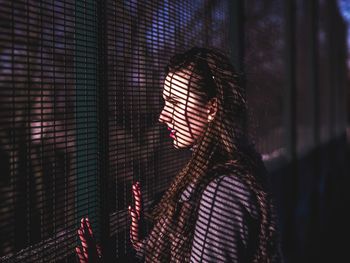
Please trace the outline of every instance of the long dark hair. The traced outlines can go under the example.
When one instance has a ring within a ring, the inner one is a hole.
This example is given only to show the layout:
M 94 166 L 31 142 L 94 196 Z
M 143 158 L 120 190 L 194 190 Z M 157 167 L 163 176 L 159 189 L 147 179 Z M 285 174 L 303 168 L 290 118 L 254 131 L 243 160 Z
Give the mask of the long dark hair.
M 194 89 L 208 101 L 215 97 L 217 101 L 217 112 L 213 120 L 209 122 L 202 135 L 197 142 L 191 158 L 184 168 L 177 175 L 159 203 L 153 210 L 151 214 L 155 222 L 155 226 L 150 234 L 146 249 L 146 262 L 189 262 L 194 230 L 194 223 L 196 219 L 198 207 L 198 199 L 209 181 L 213 179 L 214 171 L 228 168 L 234 176 L 240 176 L 258 201 L 260 216 L 260 228 L 256 250 L 253 254 L 253 262 L 271 262 L 273 252 L 276 248 L 275 240 L 276 230 L 273 210 L 270 198 L 267 193 L 265 172 L 256 173 L 265 169 L 260 157 L 249 142 L 246 132 L 247 105 L 239 76 L 227 57 L 221 51 L 195 47 L 184 53 L 176 55 L 172 58 L 166 69 L 166 73 L 186 72 L 189 79 L 189 88 Z M 190 185 L 197 194 L 197 201 L 194 206 L 186 202 L 179 203 L 180 197 Z

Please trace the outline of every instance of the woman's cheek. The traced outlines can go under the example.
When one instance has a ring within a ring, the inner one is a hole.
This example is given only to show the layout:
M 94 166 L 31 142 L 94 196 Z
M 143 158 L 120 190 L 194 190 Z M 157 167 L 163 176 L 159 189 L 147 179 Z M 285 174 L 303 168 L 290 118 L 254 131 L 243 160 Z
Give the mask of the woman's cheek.
M 175 115 L 177 122 L 181 124 L 182 126 L 186 125 L 186 117 L 188 113 L 187 112 L 186 107 L 182 104 L 177 104 L 175 108 Z
M 190 122 L 189 126 L 193 134 L 197 135 L 198 137 L 203 131 L 206 123 L 204 119 L 204 118 L 195 114 L 191 114 L 189 117 L 189 122 Z

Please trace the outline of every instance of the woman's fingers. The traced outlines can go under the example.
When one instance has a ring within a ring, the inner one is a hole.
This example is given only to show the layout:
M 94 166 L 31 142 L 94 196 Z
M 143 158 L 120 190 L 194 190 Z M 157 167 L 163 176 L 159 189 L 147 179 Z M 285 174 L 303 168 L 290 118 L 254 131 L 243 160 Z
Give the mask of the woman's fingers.
M 87 262 L 84 257 L 80 248 L 81 247 L 77 247 L 75 248 L 76 252 L 76 253 L 79 259 L 79 263 L 87 263 Z
M 138 223 L 138 221 L 137 216 L 135 211 L 131 211 L 131 215 L 132 221 L 130 231 L 130 236 L 131 242 L 134 248 L 134 249 L 139 250 L 141 242 L 139 240 Z
M 137 214 L 138 218 L 139 220 L 140 218 L 142 201 L 141 200 L 141 193 L 140 186 L 139 182 L 137 182 L 132 185 L 132 191 L 135 203 L 135 210 Z
M 92 238 L 93 236 L 93 234 L 91 225 L 88 218 L 86 216 L 85 221 L 86 225 L 89 233 Z
M 86 239 L 84 236 L 83 232 L 80 228 L 78 231 L 78 235 L 81 241 L 82 246 L 83 250 L 84 257 L 87 258 L 88 258 L 88 247 Z
M 140 184 L 139 182 L 135 182 L 132 186 L 132 194 L 134 202 L 134 207 L 133 209 L 130 205 L 128 208 L 129 213 L 131 217 L 130 238 L 134 249 L 139 250 L 141 245 L 141 243 L 139 239 L 139 221 L 141 216 L 142 206 L 142 201 Z
M 131 229 L 130 227 L 131 240 L 133 243 L 137 242 L 139 238 L 139 229 L 138 218 L 137 214 L 134 209 L 131 208 L 131 206 L 129 206 L 129 211 L 131 218 Z
M 81 218 L 81 222 L 80 229 L 81 230 L 84 235 L 85 233 L 84 220 L 84 218 Z

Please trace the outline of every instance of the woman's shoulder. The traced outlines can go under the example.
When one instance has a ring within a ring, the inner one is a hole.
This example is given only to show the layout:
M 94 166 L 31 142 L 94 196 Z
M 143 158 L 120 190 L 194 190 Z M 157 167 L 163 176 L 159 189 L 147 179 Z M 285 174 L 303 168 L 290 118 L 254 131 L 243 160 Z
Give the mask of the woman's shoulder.
M 209 203 L 213 203 L 217 206 L 222 206 L 223 208 L 232 206 L 236 209 L 242 209 L 249 213 L 251 216 L 256 218 L 258 215 L 257 209 L 258 205 L 256 196 L 252 191 L 248 184 L 244 181 L 242 177 L 238 175 L 233 171 L 221 174 L 217 174 L 213 179 L 211 179 L 204 189 L 202 196 L 202 202 Z
M 257 198 L 250 185 L 249 184 L 255 177 L 264 176 L 259 174 L 259 170 L 243 165 L 239 162 L 234 160 L 225 161 L 225 162 L 218 163 L 209 170 L 199 185 L 189 184 L 183 192 L 180 198 L 180 202 L 185 202 L 187 201 L 197 203 L 199 198 L 202 206 L 212 205 L 225 208 L 233 206 L 237 209 L 243 210 L 249 213 L 252 217 L 257 218 L 258 214 L 257 210 L 258 206 Z

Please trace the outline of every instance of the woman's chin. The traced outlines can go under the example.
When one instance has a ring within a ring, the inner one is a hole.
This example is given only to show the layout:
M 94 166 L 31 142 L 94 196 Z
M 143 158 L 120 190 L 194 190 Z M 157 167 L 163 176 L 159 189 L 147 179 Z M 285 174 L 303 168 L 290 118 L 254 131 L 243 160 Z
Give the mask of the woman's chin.
M 192 146 L 192 144 L 187 144 L 179 142 L 175 139 L 174 138 L 173 143 L 174 148 L 179 149 L 184 149 L 191 148 Z
M 174 148 L 178 149 L 182 149 L 183 148 L 181 144 L 179 145 L 174 139 L 173 144 Z

